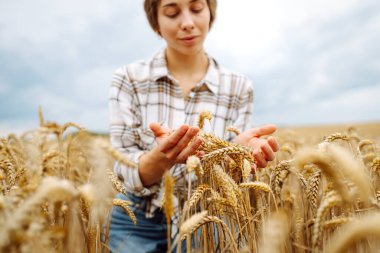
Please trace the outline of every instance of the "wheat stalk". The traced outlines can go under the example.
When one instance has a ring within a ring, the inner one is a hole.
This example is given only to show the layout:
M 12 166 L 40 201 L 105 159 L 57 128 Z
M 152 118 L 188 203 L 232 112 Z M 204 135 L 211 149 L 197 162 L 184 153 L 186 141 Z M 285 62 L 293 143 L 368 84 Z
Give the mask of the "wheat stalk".
M 283 252 L 282 248 L 286 240 L 289 229 L 287 222 L 287 216 L 283 213 L 274 213 L 265 223 L 261 238 L 261 244 L 258 252 L 263 253 L 279 253 Z

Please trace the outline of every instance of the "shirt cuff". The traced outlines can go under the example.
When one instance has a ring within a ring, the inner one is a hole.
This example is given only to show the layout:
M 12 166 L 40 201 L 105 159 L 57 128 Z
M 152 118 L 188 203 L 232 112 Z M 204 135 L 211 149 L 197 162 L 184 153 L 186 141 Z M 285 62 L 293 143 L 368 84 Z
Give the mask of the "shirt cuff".
M 126 189 L 137 196 L 148 196 L 153 194 L 157 192 L 159 188 L 159 184 L 154 184 L 148 187 L 144 187 L 141 180 L 138 169 L 139 162 L 139 158 L 146 152 L 143 151 L 138 151 L 133 154 L 133 156 L 130 156 L 131 160 L 136 164 L 136 168 L 132 168 L 126 165 L 119 162 L 117 162 L 116 167 L 118 167 L 116 170 L 116 174 L 119 175 L 123 178 Z

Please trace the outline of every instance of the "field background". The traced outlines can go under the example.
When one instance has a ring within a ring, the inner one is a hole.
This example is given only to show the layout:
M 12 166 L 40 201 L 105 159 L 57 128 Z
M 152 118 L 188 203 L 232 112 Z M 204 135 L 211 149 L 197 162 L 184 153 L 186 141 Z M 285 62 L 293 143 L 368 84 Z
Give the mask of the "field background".
M 305 142 L 307 143 L 311 142 L 320 141 L 326 136 L 336 133 L 344 133 L 348 131 L 348 129 L 354 127 L 360 136 L 371 139 L 375 140 L 377 143 L 380 139 L 380 122 L 370 122 L 368 123 L 363 123 L 341 124 L 336 124 L 316 125 L 300 126 L 296 126 L 280 127 L 277 133 L 277 135 L 281 136 L 289 132 L 292 132 L 301 138 L 305 138 Z
M 377 253 L 380 246 L 379 236 L 372 238 L 372 230 L 380 228 L 380 161 L 379 156 L 380 122 L 352 124 L 282 127 L 275 133 L 281 146 L 274 161 L 270 162 L 266 168 L 257 171 L 251 179 L 251 158 L 247 150 L 224 142 L 212 135 L 201 133 L 205 144 L 199 149 L 205 153 L 201 160 L 195 157 L 188 163 L 185 177 L 196 174 L 198 181 L 187 184 L 187 196 L 182 196 L 181 203 L 186 203 L 178 211 L 179 242 L 186 238 L 188 251 L 192 253 L 187 238 L 193 237 L 199 244 L 194 252 L 213 252 L 220 246 L 221 252 L 300 253 L 338 252 L 361 253 Z M 20 135 L 11 134 L 0 139 L 0 228 L 0 252 L 35 252 L 108 253 L 108 214 L 113 206 L 120 206 L 138 224 L 131 202 L 113 198 L 117 192 L 126 194 L 125 187 L 112 170 L 115 159 L 134 169 L 134 164 L 110 145 L 108 134 L 88 133 L 74 123 L 59 124 L 44 121 L 41 112 L 40 127 Z M 162 207 L 169 222 L 173 214 L 174 178 L 168 172 L 164 176 L 164 197 Z M 80 130 L 74 134 L 65 131 L 69 128 Z M 334 250 L 335 245 L 350 251 Z M 192 233 L 202 226 L 202 233 Z M 346 241 L 357 233 L 355 240 Z M 358 229 L 368 228 L 357 234 Z M 224 171 L 226 163 L 229 169 Z

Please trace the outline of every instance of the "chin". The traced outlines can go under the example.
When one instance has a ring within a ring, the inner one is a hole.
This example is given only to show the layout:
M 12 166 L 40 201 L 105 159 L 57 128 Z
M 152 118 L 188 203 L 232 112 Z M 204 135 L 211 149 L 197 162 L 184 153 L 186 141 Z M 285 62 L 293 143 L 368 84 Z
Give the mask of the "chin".
M 186 56 L 192 56 L 196 55 L 201 52 L 203 52 L 203 46 L 199 45 L 195 45 L 193 46 L 186 47 L 182 46 L 172 47 L 168 46 L 169 50 L 176 54 L 178 54 Z
M 203 47 L 194 47 L 192 48 L 188 48 L 181 50 L 181 53 L 185 55 L 192 56 L 192 55 L 196 55 L 201 52 L 203 52 Z

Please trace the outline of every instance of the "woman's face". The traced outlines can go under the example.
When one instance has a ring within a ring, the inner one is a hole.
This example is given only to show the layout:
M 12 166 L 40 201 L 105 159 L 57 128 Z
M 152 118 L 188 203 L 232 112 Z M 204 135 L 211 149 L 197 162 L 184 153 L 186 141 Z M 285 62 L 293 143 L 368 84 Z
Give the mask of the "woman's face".
M 188 55 L 192 55 L 197 53 L 201 50 L 203 50 L 203 43 L 209 30 L 210 18 L 210 12 L 206 0 L 161 0 L 158 9 L 158 30 L 160 34 L 165 40 L 167 42 L 168 50 L 173 50 L 177 53 Z

